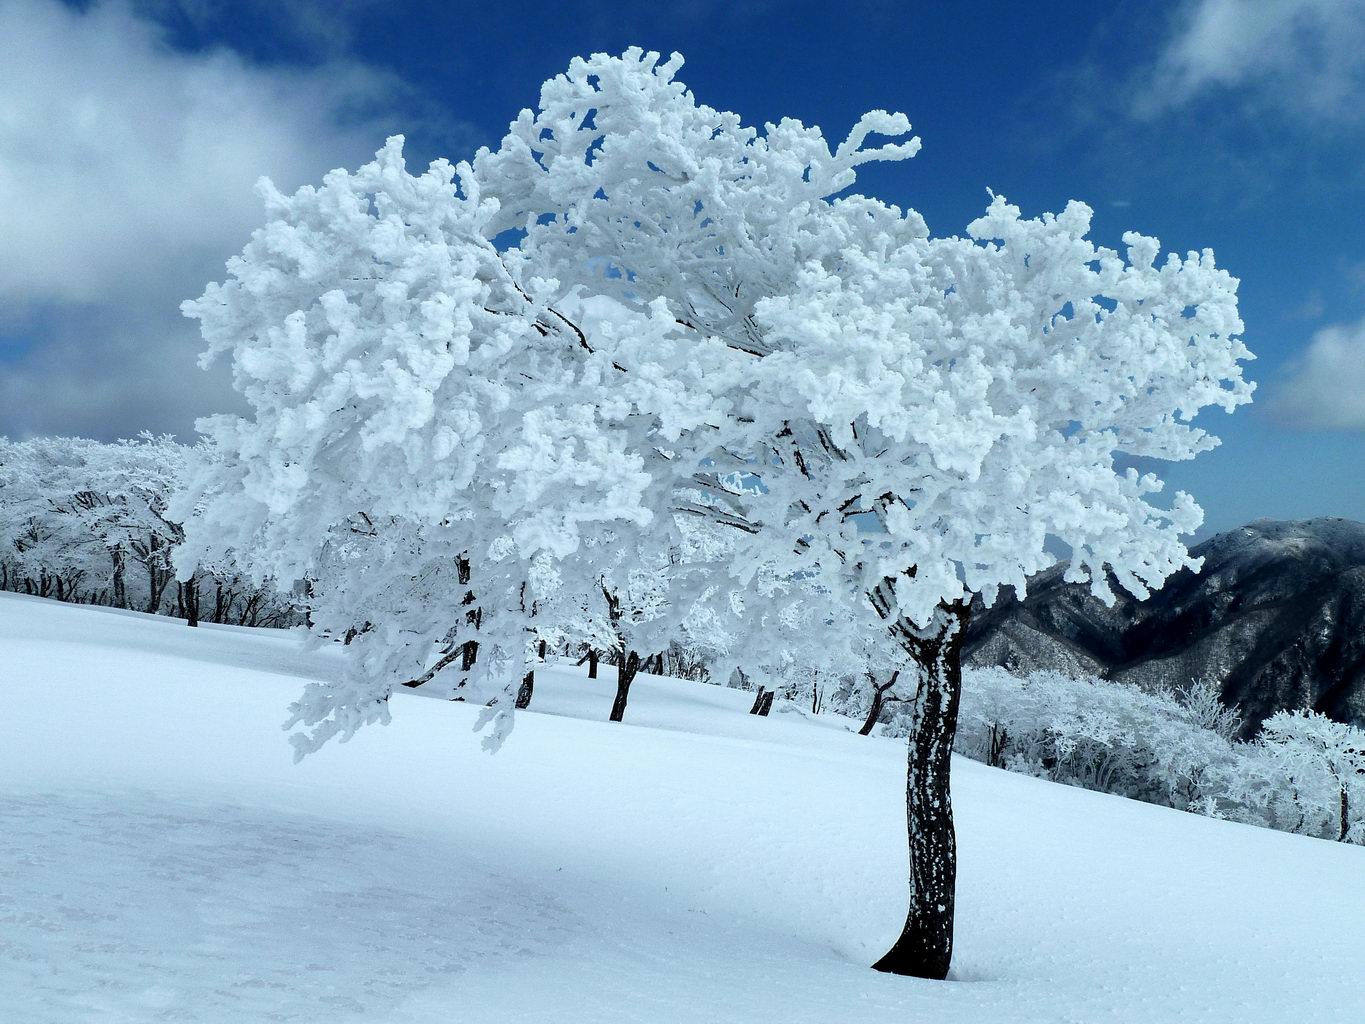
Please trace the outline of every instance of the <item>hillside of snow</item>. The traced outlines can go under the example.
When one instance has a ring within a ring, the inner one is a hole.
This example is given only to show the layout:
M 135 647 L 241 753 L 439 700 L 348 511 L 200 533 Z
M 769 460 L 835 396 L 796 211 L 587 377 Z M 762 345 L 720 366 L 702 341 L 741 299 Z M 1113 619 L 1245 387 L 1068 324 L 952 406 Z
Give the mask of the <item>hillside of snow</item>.
M 483 754 L 472 729 L 476 708 L 407 694 L 395 699 L 394 720 L 294 765 L 279 723 L 305 681 L 337 670 L 337 651 L 305 652 L 293 634 L 216 627 L 0 595 L 0 1020 L 20 1024 L 160 1022 L 698 1022 L 1152 1024 L 1179 1022 L 1340 1022 L 1365 1019 L 1365 849 L 1256 829 L 1055 785 L 958 760 L 953 770 L 961 849 L 957 949 L 951 980 L 937 983 L 880 975 L 867 968 L 896 935 L 904 915 L 903 745 L 853 734 L 845 720 L 790 711 L 762 719 L 745 714 L 752 697 L 737 691 L 641 675 L 623 725 L 607 723 L 614 670 L 591 682 L 569 666 L 539 670 L 534 702 L 497 755 Z

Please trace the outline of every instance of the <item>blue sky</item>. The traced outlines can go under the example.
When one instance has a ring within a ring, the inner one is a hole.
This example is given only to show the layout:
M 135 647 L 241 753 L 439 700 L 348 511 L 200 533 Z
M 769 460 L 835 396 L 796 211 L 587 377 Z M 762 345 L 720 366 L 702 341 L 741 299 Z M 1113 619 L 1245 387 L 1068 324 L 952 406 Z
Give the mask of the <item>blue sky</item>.
M 577 54 L 640 45 L 686 55 L 682 78 L 705 103 L 738 111 L 751 124 L 790 115 L 840 137 L 865 109 L 902 109 L 925 144 L 916 160 L 871 169 L 859 189 L 921 211 L 936 234 L 957 233 L 984 208 L 989 186 L 1033 215 L 1081 198 L 1096 210 L 1094 238 L 1112 246 L 1128 228 L 1159 236 L 1168 250 L 1210 247 L 1242 283 L 1242 308 L 1260 390 L 1254 407 L 1207 418 L 1225 446 L 1193 463 L 1163 468 L 1171 485 L 1193 491 L 1217 530 L 1259 517 L 1365 514 L 1365 0 L 1189 0 L 1167 4 L 850 2 L 841 5 L 698 0 L 674 4 L 209 2 L 202 0 L 64 5 L 54 0 L 0 0 L 0 275 L 0 434 L 77 433 L 110 438 L 146 428 L 190 436 L 195 416 L 236 406 L 224 374 L 196 370 L 197 335 L 177 314 L 178 300 L 198 294 L 261 218 L 250 183 L 263 172 L 288 189 L 364 159 L 392 132 L 407 134 L 409 161 L 462 156 L 496 140 L 519 109 L 535 102 L 539 85 Z

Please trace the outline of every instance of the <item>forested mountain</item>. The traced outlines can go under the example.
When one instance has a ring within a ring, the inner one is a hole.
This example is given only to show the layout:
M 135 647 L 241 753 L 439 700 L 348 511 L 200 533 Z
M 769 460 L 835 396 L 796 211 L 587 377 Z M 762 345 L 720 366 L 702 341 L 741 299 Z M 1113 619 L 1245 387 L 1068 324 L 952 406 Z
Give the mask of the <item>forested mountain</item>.
M 1148 600 L 1139 602 L 1119 589 L 1116 605 L 1108 609 L 1083 586 L 1064 583 L 1062 566 L 1038 575 L 1023 602 L 1007 597 L 976 616 L 969 634 L 966 659 L 979 666 L 1000 665 L 1018 673 L 1048 668 L 1097 675 L 1145 686 L 1182 685 L 1202 677 L 1221 683 L 1224 701 L 1241 705 L 1252 733 L 1262 719 L 1282 708 L 1311 708 L 1343 721 L 1365 722 L 1365 524 L 1334 517 L 1298 522 L 1261 520 L 1214 537 L 1193 550 L 1205 559 L 1202 572 L 1180 571 Z

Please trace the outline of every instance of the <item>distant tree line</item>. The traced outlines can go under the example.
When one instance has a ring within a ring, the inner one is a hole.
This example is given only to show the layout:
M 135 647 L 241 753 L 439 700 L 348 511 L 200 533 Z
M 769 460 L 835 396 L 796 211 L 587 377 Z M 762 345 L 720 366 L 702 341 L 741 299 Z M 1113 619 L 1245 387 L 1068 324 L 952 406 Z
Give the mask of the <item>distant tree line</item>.
M 1265 721 L 1255 739 L 1240 742 L 1241 715 L 1222 703 L 1216 685 L 1199 680 L 1182 689 L 1149 692 L 1134 685 L 1092 677 L 1075 679 L 1050 670 L 1020 678 L 999 667 L 967 671 L 956 751 L 988 764 L 1054 781 L 1226 819 L 1330 840 L 1365 844 L 1365 731 L 1310 710 L 1280 711 Z M 887 731 L 904 735 L 904 724 L 893 719 Z
M 187 579 L 177 580 L 172 558 L 184 538 L 183 524 L 168 516 L 167 504 L 196 460 L 210 458 L 209 448 L 179 444 L 170 437 L 145 434 L 135 439 L 104 443 L 83 438 L 53 437 L 16 442 L 0 437 L 0 590 L 60 600 L 174 616 L 196 626 L 200 621 L 248 626 L 286 626 L 302 621 L 292 593 L 278 589 L 269 581 L 255 582 L 227 558 L 197 566 Z

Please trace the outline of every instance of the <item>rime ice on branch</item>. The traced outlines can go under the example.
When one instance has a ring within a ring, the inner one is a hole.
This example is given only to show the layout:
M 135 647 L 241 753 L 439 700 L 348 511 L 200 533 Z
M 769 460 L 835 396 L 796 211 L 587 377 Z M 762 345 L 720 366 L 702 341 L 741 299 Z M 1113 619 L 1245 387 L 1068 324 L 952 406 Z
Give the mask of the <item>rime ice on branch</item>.
M 1072 552 L 1068 578 L 1142 594 L 1191 561 L 1180 537 L 1198 527 L 1202 513 L 1187 494 L 1158 505 L 1159 479 L 1120 468 L 1126 458 L 1189 459 L 1217 442 L 1191 422 L 1200 409 L 1248 402 L 1234 282 L 1206 252 L 1159 260 L 1156 240 L 1128 233 L 1122 253 L 1089 242 L 1090 210 L 1079 202 L 1032 220 L 997 196 L 964 237 L 933 238 L 919 214 L 848 192 L 862 163 L 911 158 L 920 146 L 903 114 L 870 112 L 834 147 L 819 130 L 788 119 L 759 131 L 697 101 L 675 77 L 682 61 L 636 50 L 573 61 L 514 122 L 498 149 L 410 176 L 395 138 L 365 167 L 286 197 L 265 185 L 267 220 L 221 283 L 184 308 L 201 321 L 210 356 L 228 356 L 253 417 L 205 424 L 225 456 L 201 488 L 220 497 L 196 533 L 200 554 L 225 543 L 254 553 L 278 577 L 309 576 L 319 627 L 357 637 L 348 680 L 314 687 L 295 708 L 300 752 L 388 715 L 389 690 L 471 636 L 465 608 L 478 606 L 479 664 L 460 680 L 471 696 L 505 703 L 558 591 L 588 596 L 618 567 L 613 552 L 680 549 L 682 520 L 695 518 L 734 533 L 724 561 L 665 572 L 721 612 L 756 578 L 798 581 L 841 611 L 826 618 L 887 638 L 917 667 L 908 791 L 913 893 L 906 933 L 880 967 L 942 978 L 951 958 L 954 852 L 948 779 L 967 607 L 1049 564 L 1054 544 Z M 739 647 L 763 644 L 775 620 L 759 587 L 727 622 Z

